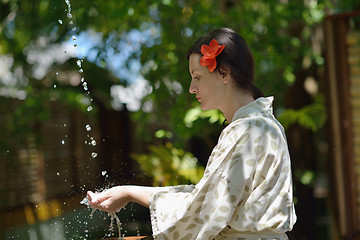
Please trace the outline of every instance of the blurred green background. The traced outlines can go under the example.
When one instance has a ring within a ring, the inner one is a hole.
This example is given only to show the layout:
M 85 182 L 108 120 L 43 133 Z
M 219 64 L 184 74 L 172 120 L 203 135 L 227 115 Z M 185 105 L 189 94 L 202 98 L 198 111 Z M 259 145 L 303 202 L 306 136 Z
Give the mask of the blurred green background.
M 0 0 L 0 235 L 0 239 L 98 239 L 108 235 L 109 219 L 104 220 L 101 213 L 95 211 L 93 220 L 89 218 L 90 211 L 79 203 L 88 190 L 100 190 L 117 184 L 135 184 L 161 186 L 172 184 L 196 183 L 200 178 L 208 157 L 223 127 L 223 116 L 217 111 L 202 112 L 195 98 L 188 91 L 190 80 L 185 52 L 198 37 L 218 27 L 231 27 L 245 38 L 253 52 L 256 64 L 256 83 L 267 96 L 275 96 L 274 108 L 276 116 L 286 128 L 293 167 L 295 201 L 299 220 L 289 235 L 291 239 L 335 239 L 332 216 L 334 206 L 329 199 L 328 147 L 325 125 L 327 118 L 325 103 L 325 65 L 323 23 L 326 16 L 360 9 L 360 2 L 348 0 L 188 0 L 156 0 L 152 1 L 136 0 L 65 0 Z M 148 211 L 135 204 L 118 214 L 124 223 L 123 230 L 128 235 L 151 235 Z

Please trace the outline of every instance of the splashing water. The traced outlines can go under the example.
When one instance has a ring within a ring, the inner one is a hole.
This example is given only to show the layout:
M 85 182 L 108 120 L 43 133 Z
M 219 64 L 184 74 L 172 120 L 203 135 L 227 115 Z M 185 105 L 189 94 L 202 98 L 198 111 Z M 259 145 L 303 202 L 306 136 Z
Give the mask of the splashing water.
M 108 215 L 109 218 L 110 216 L 110 224 L 109 229 L 110 231 L 114 231 L 114 224 L 115 222 L 118 232 L 119 235 L 118 240 L 124 240 L 124 236 L 122 236 L 121 232 L 122 228 L 122 224 L 119 218 L 116 214 L 115 212 L 109 212 Z M 86 197 L 79 203 L 87 206 L 87 207 L 92 209 L 90 214 L 90 218 L 92 218 L 93 215 L 96 210 L 95 208 L 92 208 L 87 197 Z M 104 220 L 106 220 L 106 218 L 104 215 Z M 104 191 L 106 191 L 105 189 Z
M 86 90 L 88 90 L 87 83 L 88 82 L 83 82 L 83 85 L 82 83 L 84 90 L 88 91 Z
M 66 3 L 68 7 L 67 12 L 67 16 L 70 20 L 72 18 L 71 9 L 71 5 L 70 0 L 65 0 Z
M 70 0 L 64 0 L 67 6 L 65 10 L 68 24 L 71 25 L 70 27 L 73 31 L 70 36 L 70 39 L 74 48 L 76 48 L 76 51 L 80 51 L 81 47 L 78 43 L 78 39 L 77 34 L 74 30 L 78 30 L 75 26 L 74 21 L 77 20 L 73 18 Z M 110 223 L 109 230 L 116 235 L 118 234 L 118 240 L 123 240 L 126 233 L 126 230 L 123 236 L 122 233 L 122 224 L 119 218 L 115 212 L 104 215 L 104 219 L 110 219 Z M 90 94 L 91 82 L 89 82 L 82 76 L 80 86 L 86 93 L 90 100 L 89 104 L 85 108 L 87 112 L 93 111 L 93 100 Z M 87 137 L 88 138 L 85 142 L 85 144 L 95 147 L 97 143 L 93 137 L 91 137 L 91 131 L 95 130 L 90 126 L 91 125 L 86 123 L 84 131 L 86 130 L 88 134 Z M 76 61 L 76 65 L 78 68 L 78 72 L 83 76 L 84 70 L 84 64 L 85 56 L 81 56 Z M 91 208 L 90 218 L 92 218 L 94 213 L 97 209 L 92 208 L 87 197 L 86 197 L 79 203 L 85 205 L 89 208 Z M 97 161 L 98 153 L 94 151 L 90 151 L 92 161 Z M 84 236 L 79 236 L 83 239 L 87 239 L 90 230 L 86 229 Z M 109 176 L 107 171 L 102 171 L 101 174 L 107 180 Z M 66 21 L 66 19 L 59 19 L 57 23 L 63 25 Z M 84 191 L 87 186 L 83 185 L 84 186 L 79 188 Z M 82 223 L 88 227 L 86 221 L 82 221 Z M 60 144 L 65 144 L 65 138 Z M 56 176 L 60 176 L 60 172 L 58 172 Z M 138 229 L 137 230 L 137 235 L 140 236 Z M 60 87 L 55 85 L 54 85 L 53 88 Z M 60 74 L 57 71 L 56 75 Z M 62 176 L 65 173 L 61 172 Z M 66 145 L 70 143 L 66 142 Z M 132 212 L 130 216 L 133 216 Z M 70 221 L 68 225 L 71 225 Z M 135 221 L 135 218 L 132 220 Z
M 67 4 L 67 9 L 65 9 L 66 14 L 67 12 L 67 17 L 69 20 L 69 24 L 72 25 L 74 24 L 73 19 L 73 17 L 71 11 L 71 5 L 70 0 L 65 0 L 66 6 Z M 83 76 L 82 78 L 81 76 L 81 84 L 82 86 L 84 91 L 86 91 L 87 95 L 90 95 L 90 92 L 88 83 Z M 81 56 L 83 57 L 76 60 L 76 64 L 79 69 L 78 71 L 82 74 L 85 71 L 82 67 L 83 62 L 85 58 L 85 56 Z M 75 32 L 74 34 L 72 34 L 71 38 L 74 43 L 74 45 L 73 43 L 74 48 L 78 48 L 80 51 L 80 46 L 76 43 L 77 39 Z M 86 107 L 87 112 L 90 112 L 94 109 L 91 105 L 92 100 L 91 98 L 90 104 Z M 89 145 L 92 146 L 96 146 L 96 142 L 92 137 L 90 141 L 89 140 Z M 98 154 L 96 152 L 92 152 L 91 154 L 91 158 L 94 159 L 96 158 Z M 86 131 L 90 132 L 92 129 L 91 127 L 88 123 L 86 126 Z M 57 21 L 61 24 L 64 22 L 60 19 Z M 76 29 L 75 25 L 72 29 L 74 32 Z M 54 88 L 56 88 L 56 85 L 54 85 Z
M 97 153 L 96 152 L 92 152 L 91 155 L 92 158 L 96 158 L 97 157 Z

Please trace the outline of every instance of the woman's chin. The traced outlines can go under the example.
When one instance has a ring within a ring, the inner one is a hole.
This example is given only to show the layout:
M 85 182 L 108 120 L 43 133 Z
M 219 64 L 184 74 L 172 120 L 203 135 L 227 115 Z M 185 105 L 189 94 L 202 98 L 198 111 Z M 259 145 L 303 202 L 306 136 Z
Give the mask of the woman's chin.
M 202 103 L 201 104 L 201 108 L 204 112 L 205 111 L 216 109 L 216 108 L 208 106 Z
M 205 105 L 201 104 L 201 108 L 204 112 L 205 111 L 210 109 L 207 109 Z

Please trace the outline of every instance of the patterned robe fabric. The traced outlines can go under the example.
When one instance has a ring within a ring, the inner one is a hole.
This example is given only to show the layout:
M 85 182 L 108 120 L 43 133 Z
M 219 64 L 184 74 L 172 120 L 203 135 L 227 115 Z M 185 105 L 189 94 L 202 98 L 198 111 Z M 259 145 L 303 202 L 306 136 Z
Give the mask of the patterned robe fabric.
M 253 102 L 239 109 L 235 114 L 231 123 L 222 131 L 217 144 L 212 152 L 205 170 L 204 175 L 197 185 L 186 185 L 156 188 L 156 192 L 152 194 L 149 200 L 149 206 L 154 239 L 161 240 L 189 240 L 194 239 L 198 240 L 273 239 L 288 239 L 285 232 L 290 231 L 296 221 L 296 216 L 293 203 L 292 178 L 290 159 L 287 142 L 283 128 L 273 115 L 272 107 L 273 97 L 257 99 Z

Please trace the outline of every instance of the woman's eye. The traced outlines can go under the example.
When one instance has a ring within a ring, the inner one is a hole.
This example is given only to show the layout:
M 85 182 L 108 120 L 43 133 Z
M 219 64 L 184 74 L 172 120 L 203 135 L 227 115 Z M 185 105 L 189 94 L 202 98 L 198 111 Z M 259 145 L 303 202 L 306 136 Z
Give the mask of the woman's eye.
M 198 76 L 194 77 L 194 80 L 199 80 L 200 78 L 201 77 Z

